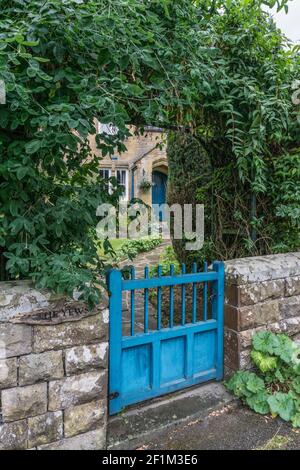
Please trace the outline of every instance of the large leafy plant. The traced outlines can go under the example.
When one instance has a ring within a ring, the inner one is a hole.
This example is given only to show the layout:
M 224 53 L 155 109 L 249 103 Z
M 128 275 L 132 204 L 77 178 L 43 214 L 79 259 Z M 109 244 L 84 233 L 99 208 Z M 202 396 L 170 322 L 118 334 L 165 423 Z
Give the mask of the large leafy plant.
M 251 357 L 253 362 L 257 369 L 258 373 L 247 371 L 239 371 L 233 375 L 226 384 L 227 388 L 231 391 L 253 410 L 261 414 L 266 414 L 271 413 L 273 417 L 280 416 L 283 420 L 291 422 L 294 427 L 300 427 L 300 349 L 298 345 L 285 335 L 281 334 L 276 334 L 266 331 L 254 335 L 252 342 L 252 348 Z

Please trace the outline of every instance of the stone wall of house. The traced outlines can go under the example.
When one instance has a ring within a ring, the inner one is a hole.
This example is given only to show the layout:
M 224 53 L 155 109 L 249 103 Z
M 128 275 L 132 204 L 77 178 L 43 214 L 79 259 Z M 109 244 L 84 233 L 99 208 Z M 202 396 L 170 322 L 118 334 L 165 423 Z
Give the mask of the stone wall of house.
M 108 335 L 108 317 L 107 300 L 103 298 L 103 306 L 91 311 L 80 301 L 70 301 L 53 295 L 47 291 L 38 291 L 28 282 L 7 282 L 0 285 L 0 450 L 21 449 L 60 449 L 67 450 L 76 449 L 89 450 L 106 448 Z
M 254 333 L 264 330 L 269 330 L 276 333 L 284 333 L 296 340 L 300 340 L 300 253 L 282 254 L 233 260 L 225 263 L 226 279 L 225 295 L 226 299 L 225 312 L 225 370 L 227 375 L 238 369 L 251 369 L 250 351 L 251 345 L 251 339 Z
M 133 160 L 130 169 L 134 168 L 134 177 L 135 197 L 139 198 L 145 202 L 145 204 L 152 205 L 152 187 L 145 191 L 140 186 L 143 181 L 152 182 L 152 174 L 154 170 L 167 174 L 167 169 L 168 165 L 166 153 L 166 146 L 163 146 L 162 149 L 159 147 L 154 148 L 151 152 L 142 157 L 143 158 Z
M 160 148 L 157 146 L 161 145 L 165 138 L 161 131 L 150 130 L 145 132 L 143 135 L 134 135 L 135 129 L 130 126 L 130 131 L 132 135 L 125 140 L 125 144 L 127 149 L 125 152 L 119 153 L 116 151 L 116 155 L 118 159 L 115 164 L 119 167 L 129 168 L 134 162 L 136 160 L 154 150 Z M 95 155 L 101 156 L 101 151 L 97 148 L 95 136 L 90 136 L 91 149 Z M 111 167 L 114 163 L 109 155 L 107 155 L 101 159 L 101 167 Z M 161 151 L 163 156 L 166 156 L 165 147 L 159 151 Z

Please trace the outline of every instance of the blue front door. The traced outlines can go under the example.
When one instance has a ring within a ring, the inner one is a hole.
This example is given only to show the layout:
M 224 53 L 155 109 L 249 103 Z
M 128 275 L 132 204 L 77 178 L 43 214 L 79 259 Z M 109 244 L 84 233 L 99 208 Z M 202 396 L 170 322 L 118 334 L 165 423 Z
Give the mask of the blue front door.
M 158 171 L 153 171 L 152 176 L 152 205 L 154 205 L 154 213 L 159 219 L 161 221 L 165 219 L 164 211 L 159 211 L 159 208 L 156 206 L 166 203 L 167 178 L 166 175 Z

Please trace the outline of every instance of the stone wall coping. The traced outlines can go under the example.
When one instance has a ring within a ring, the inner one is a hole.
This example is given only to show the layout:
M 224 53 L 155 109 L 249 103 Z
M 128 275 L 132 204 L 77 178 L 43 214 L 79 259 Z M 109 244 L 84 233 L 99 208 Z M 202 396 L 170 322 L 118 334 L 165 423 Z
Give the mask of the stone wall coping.
M 241 285 L 249 283 L 256 283 L 265 281 L 291 277 L 300 275 L 300 252 L 290 253 L 253 257 L 230 260 L 225 262 L 226 281 L 236 285 Z
M 10 281 L 0 282 L 0 323 L 7 322 L 19 322 L 25 320 L 26 323 L 30 323 L 30 316 L 34 323 L 38 322 L 38 316 L 46 323 L 47 313 L 50 318 L 51 314 L 55 317 L 56 310 L 60 311 L 64 306 L 70 309 L 81 309 L 85 310 L 83 301 L 78 301 L 79 293 L 75 293 L 72 299 L 60 294 L 57 294 L 48 289 L 37 289 L 30 280 L 24 280 L 20 281 Z M 105 292 L 100 306 L 95 307 L 97 311 L 106 309 L 108 304 L 107 299 Z M 64 321 L 71 321 L 76 320 L 76 318 L 64 318 Z M 53 320 L 49 323 L 59 323 L 60 319 Z M 84 316 L 94 314 L 91 312 L 86 312 Z M 80 320 L 80 313 L 77 318 Z

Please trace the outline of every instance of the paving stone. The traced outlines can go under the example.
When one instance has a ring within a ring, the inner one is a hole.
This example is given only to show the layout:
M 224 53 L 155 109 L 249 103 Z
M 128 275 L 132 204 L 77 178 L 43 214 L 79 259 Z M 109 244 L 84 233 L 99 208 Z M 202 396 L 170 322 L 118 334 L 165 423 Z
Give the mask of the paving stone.
M 290 424 L 281 420 L 263 416 L 233 402 L 215 410 L 208 410 L 205 417 L 198 417 L 193 416 L 179 425 L 161 428 L 147 434 L 143 434 L 137 437 L 133 437 L 113 447 L 114 450 L 134 450 L 138 449 L 149 450 L 179 451 L 184 450 L 188 451 L 215 450 L 238 450 L 242 451 L 249 450 L 300 450 L 300 433 L 294 430 Z

